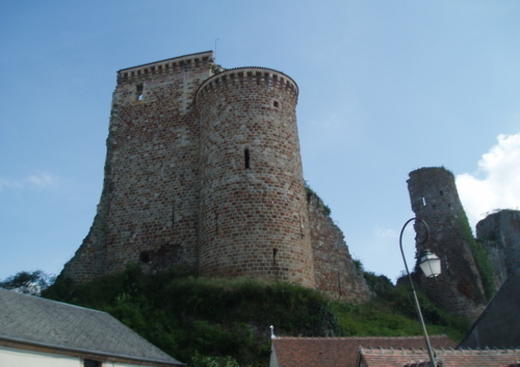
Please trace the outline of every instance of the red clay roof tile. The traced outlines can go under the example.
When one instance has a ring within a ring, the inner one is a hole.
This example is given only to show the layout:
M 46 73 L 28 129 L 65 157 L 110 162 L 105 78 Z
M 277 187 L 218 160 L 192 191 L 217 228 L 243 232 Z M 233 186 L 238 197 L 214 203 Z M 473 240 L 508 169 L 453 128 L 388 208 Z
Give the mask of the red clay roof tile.
M 276 355 L 279 367 L 355 367 L 358 356 L 358 351 L 360 347 L 405 348 L 420 348 L 424 347 L 424 338 L 420 336 L 414 337 L 351 337 L 333 338 L 305 337 L 301 338 L 295 337 L 277 337 L 272 340 L 273 351 Z M 434 348 L 446 348 L 455 347 L 456 343 L 448 337 L 443 335 L 431 336 L 431 341 Z
M 442 362 L 442 367 L 508 367 L 520 361 L 520 349 L 490 349 L 470 350 L 436 349 L 435 351 L 438 361 Z M 424 367 L 429 366 L 429 360 L 428 355 L 425 349 L 400 349 L 402 350 L 390 349 L 359 348 L 360 357 L 366 367 Z

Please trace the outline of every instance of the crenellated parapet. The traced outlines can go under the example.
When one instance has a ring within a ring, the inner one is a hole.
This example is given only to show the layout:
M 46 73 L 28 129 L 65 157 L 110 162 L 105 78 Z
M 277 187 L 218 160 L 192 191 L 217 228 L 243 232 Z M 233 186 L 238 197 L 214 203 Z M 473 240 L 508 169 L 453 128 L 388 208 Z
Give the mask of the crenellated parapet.
M 166 59 L 151 63 L 148 63 L 140 65 L 119 70 L 117 73 L 117 79 L 118 83 L 130 82 L 134 82 L 139 80 L 146 79 L 155 74 L 164 74 L 188 71 L 195 68 L 206 67 L 214 62 L 212 50 L 203 52 Z
M 299 89 L 295 81 L 287 75 L 279 71 L 273 69 L 261 67 L 240 67 L 228 69 L 209 78 L 203 83 L 201 85 L 195 95 L 196 100 L 200 96 L 220 88 L 224 85 L 229 84 L 230 86 L 243 84 L 247 82 L 252 82 L 265 85 L 270 86 L 289 91 L 296 98 L 298 97 Z

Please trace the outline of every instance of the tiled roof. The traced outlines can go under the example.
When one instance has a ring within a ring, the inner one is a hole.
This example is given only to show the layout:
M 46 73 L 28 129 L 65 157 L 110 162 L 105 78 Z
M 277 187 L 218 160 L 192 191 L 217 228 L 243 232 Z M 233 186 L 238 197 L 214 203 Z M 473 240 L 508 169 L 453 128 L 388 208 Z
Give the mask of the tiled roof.
M 165 363 L 173 366 L 182 364 L 147 341 L 107 313 L 37 297 L 20 294 L 0 288 L 0 340 L 61 350 L 158 363 Z
M 487 349 L 473 350 L 435 349 L 437 360 L 441 362 L 443 367 L 505 367 L 516 366 L 520 360 L 520 349 Z M 429 358 L 425 349 L 392 349 L 370 348 L 361 348 L 359 352 L 363 363 L 362 364 L 368 367 L 425 367 L 429 366 Z
M 419 336 L 414 337 L 352 337 L 330 338 L 317 338 L 277 337 L 272 340 L 273 348 L 276 358 L 279 367 L 355 367 L 358 355 L 358 351 L 360 347 L 407 348 L 419 348 L 424 347 L 424 338 Z M 442 335 L 431 336 L 432 345 L 437 348 L 443 348 L 454 347 L 455 343 L 449 337 Z

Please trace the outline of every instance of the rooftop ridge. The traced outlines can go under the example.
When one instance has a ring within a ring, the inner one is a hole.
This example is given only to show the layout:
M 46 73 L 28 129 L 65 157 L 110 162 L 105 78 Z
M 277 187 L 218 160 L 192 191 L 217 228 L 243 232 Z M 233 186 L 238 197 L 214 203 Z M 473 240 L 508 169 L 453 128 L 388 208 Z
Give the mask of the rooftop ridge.
M 520 348 L 494 349 L 466 349 L 462 350 L 456 349 L 434 348 L 438 356 L 448 355 L 457 356 L 462 356 L 466 355 L 469 356 L 473 355 L 490 356 L 513 354 L 520 354 Z M 385 347 L 365 347 L 361 346 L 358 350 L 362 353 L 381 355 L 405 355 L 426 354 L 427 350 L 422 348 L 406 349 L 400 349 Z
M 407 339 L 424 339 L 424 336 L 364 336 L 342 337 L 306 337 L 284 336 L 279 336 L 277 335 L 276 339 L 281 340 L 281 339 L 290 340 L 357 340 L 380 339 L 382 340 L 389 339 L 393 340 L 396 339 L 402 340 Z M 435 335 L 430 335 L 429 338 L 448 338 L 447 334 L 437 334 Z
M 97 313 L 108 314 L 107 312 L 86 307 L 68 303 L 63 302 L 40 296 L 37 296 L 29 294 L 19 293 L 13 290 L 9 290 L 4 288 L 0 288 L 0 292 L 4 291 L 9 292 L 11 293 L 7 293 L 10 295 L 15 294 L 16 296 L 23 297 L 29 297 L 33 298 L 34 301 L 39 302 L 50 302 L 64 306 L 64 307 L 75 308 Z

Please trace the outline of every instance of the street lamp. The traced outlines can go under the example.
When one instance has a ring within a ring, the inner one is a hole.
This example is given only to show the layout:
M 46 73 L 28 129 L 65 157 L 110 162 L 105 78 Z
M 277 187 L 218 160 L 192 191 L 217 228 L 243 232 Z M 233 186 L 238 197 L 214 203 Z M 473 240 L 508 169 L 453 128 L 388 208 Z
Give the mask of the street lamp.
M 399 243 L 401 252 L 407 275 L 409 280 L 413 295 L 417 312 L 421 323 L 429 356 L 430 357 L 431 367 L 436 367 L 435 355 L 432 348 L 423 317 L 413 282 L 408 267 L 404 253 L 402 243 L 402 239 L 404 231 L 407 225 L 413 221 L 421 223 L 425 229 L 425 235 L 421 242 L 422 243 L 426 243 L 429 235 L 429 229 L 427 223 L 423 220 L 415 217 L 406 221 L 401 230 L 399 238 Z M 435 277 L 439 275 L 441 271 L 440 260 L 436 255 L 427 250 L 426 250 L 419 260 L 419 266 L 427 278 L 428 277 Z

